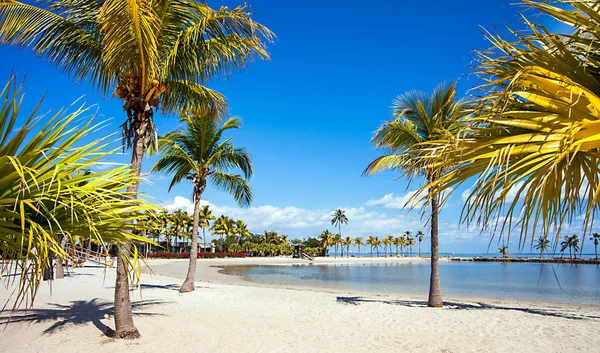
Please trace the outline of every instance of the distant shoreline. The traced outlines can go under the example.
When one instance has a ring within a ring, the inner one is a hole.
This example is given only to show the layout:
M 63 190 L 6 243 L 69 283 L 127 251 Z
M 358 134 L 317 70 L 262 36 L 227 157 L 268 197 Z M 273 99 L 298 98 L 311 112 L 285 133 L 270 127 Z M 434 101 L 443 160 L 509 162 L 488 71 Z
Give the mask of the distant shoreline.
M 450 257 L 449 259 L 450 261 L 467 262 L 471 261 L 476 262 L 507 262 L 530 263 L 553 263 L 576 264 L 589 264 L 600 265 L 600 260 L 592 259 L 585 259 L 577 258 L 579 259 L 563 258 L 541 258 L 519 257 L 509 257 L 505 258 L 501 257 L 492 257 L 476 256 L 474 257 Z

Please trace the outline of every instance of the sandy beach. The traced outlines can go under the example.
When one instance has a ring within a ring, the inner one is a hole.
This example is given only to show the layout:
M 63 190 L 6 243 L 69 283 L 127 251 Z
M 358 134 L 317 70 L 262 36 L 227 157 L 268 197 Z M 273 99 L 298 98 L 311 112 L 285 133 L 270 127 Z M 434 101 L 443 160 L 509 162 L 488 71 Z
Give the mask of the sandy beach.
M 220 274 L 216 266 L 254 264 L 293 264 L 307 262 L 281 258 L 255 259 L 199 260 L 197 290 L 187 294 L 177 293 L 188 262 L 184 260 L 153 260 L 149 262 L 153 272 L 143 271 L 140 290 L 132 291 L 135 322 L 142 335 L 141 339 L 133 341 L 112 340 L 101 333 L 108 327 L 113 327 L 112 306 L 115 269 L 91 268 L 76 269 L 67 279 L 52 282 L 52 292 L 47 283 L 42 284 L 34 306 L 30 311 L 19 310 L 13 313 L 12 322 L 6 324 L 9 312 L 1 314 L 0 352 L 45 352 L 52 346 L 62 352 L 155 352 L 159 351 L 260 352 L 374 352 L 548 352 L 597 351 L 600 341 L 595 329 L 600 323 L 600 306 L 562 304 L 465 298 L 445 298 L 447 305 L 441 309 L 431 309 L 424 306 L 425 296 L 322 290 L 258 285 L 233 276 Z M 414 259 L 366 259 L 319 259 L 316 263 L 360 261 L 426 261 Z M 6 300 L 8 291 L 2 290 L 0 299 Z

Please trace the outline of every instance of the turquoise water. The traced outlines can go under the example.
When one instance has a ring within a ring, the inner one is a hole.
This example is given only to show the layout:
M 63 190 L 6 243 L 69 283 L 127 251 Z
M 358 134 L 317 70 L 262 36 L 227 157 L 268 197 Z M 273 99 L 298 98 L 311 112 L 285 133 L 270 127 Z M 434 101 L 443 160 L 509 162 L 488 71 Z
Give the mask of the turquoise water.
M 441 262 L 439 267 L 443 295 L 531 300 L 587 304 L 600 304 L 600 266 L 594 265 L 517 263 L 475 262 Z M 242 266 L 228 268 L 225 273 L 242 276 L 248 280 L 260 283 L 298 285 L 319 288 L 332 288 L 420 294 L 426 294 L 428 290 L 430 268 L 429 263 L 415 262 L 413 263 L 345 264 L 290 266 Z

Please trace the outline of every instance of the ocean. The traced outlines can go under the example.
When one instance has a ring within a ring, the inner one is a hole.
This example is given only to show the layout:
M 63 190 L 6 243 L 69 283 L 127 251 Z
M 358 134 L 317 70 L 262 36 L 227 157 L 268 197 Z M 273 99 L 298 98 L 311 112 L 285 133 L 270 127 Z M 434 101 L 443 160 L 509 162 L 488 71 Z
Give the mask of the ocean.
M 600 304 L 600 266 L 587 264 L 550 264 L 528 263 L 476 262 L 465 262 L 443 261 L 439 267 L 443 295 L 530 300 L 582 304 Z M 428 262 L 416 261 L 403 263 L 381 263 L 280 266 L 243 266 L 227 268 L 225 273 L 241 276 L 248 280 L 260 283 L 296 285 L 317 288 L 325 288 L 420 294 L 428 293 L 430 266 Z

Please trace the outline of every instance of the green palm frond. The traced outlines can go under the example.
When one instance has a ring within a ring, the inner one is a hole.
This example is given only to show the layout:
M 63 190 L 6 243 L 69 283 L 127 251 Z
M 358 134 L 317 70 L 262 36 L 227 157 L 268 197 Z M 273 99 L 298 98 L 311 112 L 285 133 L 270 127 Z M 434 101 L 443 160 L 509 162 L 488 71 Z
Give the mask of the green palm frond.
M 127 232 L 137 229 L 134 223 L 141 213 L 154 208 L 143 201 L 131 200 L 123 190 L 136 181 L 130 173 L 128 165 L 99 171 L 95 170 L 103 164 L 102 160 L 114 152 L 108 148 L 111 136 L 82 145 L 81 141 L 102 126 L 92 124 L 92 119 L 79 120 L 89 111 L 82 107 L 70 113 L 60 112 L 51 117 L 44 126 L 38 126 L 42 120 L 35 118 L 36 110 L 23 120 L 23 126 L 15 130 L 14 126 L 19 117 L 22 100 L 19 88 L 13 79 L 1 90 L 3 104 L 0 108 L 0 169 L 3 173 L 0 184 L 0 255 L 3 260 L 11 260 L 1 270 L 2 277 L 16 272 L 21 274 L 7 279 L 18 281 L 15 306 L 25 299 L 31 304 L 41 280 L 42 270 L 48 266 L 52 253 L 64 259 L 68 256 L 58 241 L 58 234 L 63 234 L 73 243 L 76 236 L 91 238 L 102 244 L 121 244 L 133 241 L 145 241 L 144 237 Z
M 547 2 L 527 0 L 523 3 L 573 27 L 571 33 L 561 34 L 550 33 L 545 27 L 525 20 L 527 31 L 512 32 L 516 39 L 510 43 L 499 36 L 486 36 L 494 47 L 479 54 L 476 74 L 482 78 L 480 105 L 477 115 L 470 120 L 470 127 L 455 141 L 436 141 L 436 145 L 420 145 L 429 155 L 437 155 L 438 161 L 432 165 L 451 164 L 458 167 L 431 184 L 442 189 L 477 178 L 464 210 L 463 220 L 509 235 L 515 230 L 519 231 L 519 242 L 532 241 L 539 235 L 546 237 L 554 231 L 556 245 L 563 226 L 571 223 L 580 215 L 584 216 L 584 237 L 591 229 L 600 202 L 600 155 L 598 151 L 600 147 L 600 83 L 598 53 L 600 47 L 594 39 L 599 36 L 600 20 L 597 3 L 563 1 L 556 5 Z

